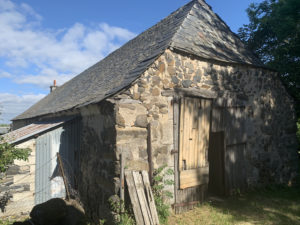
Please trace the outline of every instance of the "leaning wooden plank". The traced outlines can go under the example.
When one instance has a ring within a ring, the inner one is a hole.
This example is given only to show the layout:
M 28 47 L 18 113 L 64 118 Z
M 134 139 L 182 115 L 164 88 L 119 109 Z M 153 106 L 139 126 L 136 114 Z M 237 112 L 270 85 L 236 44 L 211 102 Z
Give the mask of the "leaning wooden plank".
M 150 209 L 149 208 L 146 200 L 143 183 L 142 184 L 141 176 L 138 171 L 132 171 L 132 173 L 135 184 L 137 194 L 141 209 L 142 215 L 143 215 L 144 223 L 146 225 L 152 225 L 153 223 L 151 219 Z
M 158 225 L 159 223 L 159 219 L 158 217 L 156 208 L 155 203 L 154 197 L 152 193 L 152 191 L 150 185 L 148 174 L 146 171 L 142 171 L 142 175 L 144 184 L 147 197 L 149 208 L 150 208 L 151 216 L 155 225 Z
M 136 222 L 137 225 L 144 225 L 143 215 L 142 214 L 140 205 L 137 194 L 133 178 L 132 172 L 130 171 L 125 171 L 125 175 L 128 188 L 129 194 L 131 201 L 133 209 Z
M 204 167 L 195 169 L 180 171 L 180 189 L 185 189 L 185 188 L 197 186 L 203 184 L 208 184 L 209 174 L 209 167 Z

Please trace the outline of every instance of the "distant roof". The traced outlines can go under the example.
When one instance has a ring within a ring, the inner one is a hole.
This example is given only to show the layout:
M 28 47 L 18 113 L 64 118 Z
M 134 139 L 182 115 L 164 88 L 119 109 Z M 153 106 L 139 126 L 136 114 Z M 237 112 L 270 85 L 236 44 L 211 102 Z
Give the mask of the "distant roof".
M 59 126 L 70 120 L 75 119 L 71 117 L 70 117 L 68 118 L 52 121 L 37 122 L 26 126 L 3 135 L 5 141 L 11 144 L 19 143 L 27 139 L 44 132 L 48 130 Z
M 10 128 L 9 126 L 3 126 L 1 127 L 0 125 L 0 135 L 2 135 L 8 132 L 9 132 Z
M 262 66 L 261 62 L 250 52 L 246 48 L 240 40 L 229 28 L 211 9 L 203 0 L 193 0 L 170 15 L 155 25 L 121 47 L 96 64 L 86 70 L 51 93 L 13 120 L 25 119 L 58 112 L 74 108 L 78 108 L 88 104 L 99 102 L 123 89 L 129 85 L 143 74 L 148 67 L 169 47 L 191 54 L 208 59 L 212 59 L 226 62 L 248 64 L 256 66 Z

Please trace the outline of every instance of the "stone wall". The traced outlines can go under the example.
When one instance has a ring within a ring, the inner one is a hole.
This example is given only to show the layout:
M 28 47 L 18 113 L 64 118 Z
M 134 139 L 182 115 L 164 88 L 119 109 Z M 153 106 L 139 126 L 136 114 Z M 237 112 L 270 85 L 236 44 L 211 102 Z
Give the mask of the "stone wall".
M 116 113 L 117 125 L 116 123 L 117 138 L 116 147 L 117 145 L 116 157 L 123 153 L 126 159 L 126 168 L 130 170 L 148 170 L 149 168 L 148 162 L 147 141 L 148 136 L 151 132 L 151 137 L 152 158 L 153 168 L 156 169 L 162 166 L 167 166 L 166 169 L 174 169 L 174 162 L 173 157 L 170 153 L 173 148 L 173 113 L 171 97 L 164 97 L 159 94 L 161 90 L 159 86 L 160 80 L 149 82 L 147 80 L 141 79 L 131 88 L 125 92 L 117 96 L 116 98 L 120 99 L 116 105 Z M 169 186 L 165 188 L 174 193 L 174 187 Z M 166 177 L 164 178 L 174 180 L 174 176 L 170 177 Z M 169 202 L 173 204 L 173 199 Z
M 114 105 L 105 101 L 100 104 L 88 106 L 81 109 L 82 121 L 81 146 L 80 149 L 80 166 L 79 187 L 80 199 L 82 202 L 87 216 L 96 223 L 98 222 L 100 218 L 107 217 L 109 216 L 109 209 L 108 198 L 116 193 L 115 166 L 115 141 L 116 136 L 115 127 Z
M 129 169 L 148 169 L 147 146 L 147 124 L 151 124 L 153 159 L 154 167 L 157 168 L 165 164 L 170 168 L 174 168 L 174 157 L 171 153 L 173 146 L 173 116 L 172 97 L 162 96 L 162 92 L 176 88 L 189 88 L 212 91 L 217 93 L 217 100 L 225 100 L 226 102 L 237 101 L 244 102 L 247 134 L 246 151 L 246 178 L 248 186 L 257 186 L 272 183 L 291 183 L 297 174 L 297 165 L 298 161 L 295 131 L 295 118 L 293 102 L 275 73 L 269 70 L 243 65 L 219 63 L 192 57 L 168 49 L 131 87 L 114 97 L 117 101 L 116 110 L 117 156 L 123 151 L 127 157 L 127 165 Z
M 31 153 L 27 161 L 15 160 L 12 166 L 10 166 L 5 175 L 0 181 L 0 189 L 1 197 L 7 192 L 11 197 L 8 202 L 5 208 L 5 212 L 0 212 L 0 217 L 4 217 L 14 215 L 29 214 L 29 213 L 34 205 L 35 179 L 35 139 L 31 139 L 21 144 L 17 145 L 17 147 L 22 148 L 27 148 L 31 149 Z

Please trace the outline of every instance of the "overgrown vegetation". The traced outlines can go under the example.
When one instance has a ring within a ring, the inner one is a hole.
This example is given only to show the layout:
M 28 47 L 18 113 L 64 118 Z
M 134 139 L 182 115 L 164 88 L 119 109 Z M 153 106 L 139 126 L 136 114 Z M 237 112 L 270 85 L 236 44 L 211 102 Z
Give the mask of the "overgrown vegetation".
M 14 221 L 12 221 L 7 219 L 3 219 L 1 220 L 0 218 L 0 225 L 9 225 L 13 224 Z
M 154 197 L 156 207 L 160 223 L 161 224 L 166 224 L 168 218 L 170 214 L 170 207 L 167 203 L 168 200 L 174 196 L 170 191 L 165 190 L 166 187 L 174 184 L 173 180 L 166 178 L 171 175 L 174 175 L 174 171 L 171 169 L 167 169 L 165 165 L 154 171 L 152 185 L 152 190 Z M 123 225 L 134 225 L 135 223 L 133 212 L 133 210 L 127 206 L 125 206 L 124 202 L 120 201 L 119 196 L 112 196 L 109 200 L 110 207 L 114 216 L 113 221 L 114 224 Z M 99 224 L 105 224 L 108 222 L 102 219 Z
M 0 136 L 0 172 L 4 172 L 7 170 L 8 166 L 12 164 L 15 159 L 22 160 L 27 160 L 30 154 L 30 149 L 16 148 L 15 146 L 4 141 L 4 138 Z
M 204 225 L 252 225 L 256 224 L 265 225 L 300 225 L 300 188 L 278 187 L 272 187 L 270 188 L 261 190 L 257 190 L 249 193 L 222 199 L 212 199 L 190 211 L 179 215 L 173 215 L 169 217 L 168 224 L 171 225 L 187 225 L 191 224 Z
M 265 65 L 278 71 L 280 78 L 286 87 L 288 92 L 293 96 L 296 102 L 296 107 L 298 122 L 298 139 L 300 139 L 300 56 L 300 0 L 265 0 L 258 4 L 252 3 L 247 10 L 250 23 L 239 29 L 239 35 L 240 37 L 251 51 L 255 52 Z
M 166 169 L 167 165 L 161 167 L 154 171 L 153 182 L 152 190 L 153 192 L 156 207 L 160 223 L 165 224 L 170 214 L 170 208 L 168 204 L 166 202 L 173 197 L 173 194 L 169 191 L 165 190 L 165 186 L 166 187 L 174 184 L 174 181 L 170 179 L 167 179 L 167 176 L 173 175 L 174 171 L 171 169 Z
M 125 203 L 120 200 L 118 196 L 115 196 L 109 199 L 110 207 L 114 215 L 113 222 L 114 224 L 123 225 L 135 225 L 135 222 L 132 210 L 128 209 L 125 207 Z M 104 220 L 100 221 L 100 224 L 105 224 L 106 222 L 107 221 Z

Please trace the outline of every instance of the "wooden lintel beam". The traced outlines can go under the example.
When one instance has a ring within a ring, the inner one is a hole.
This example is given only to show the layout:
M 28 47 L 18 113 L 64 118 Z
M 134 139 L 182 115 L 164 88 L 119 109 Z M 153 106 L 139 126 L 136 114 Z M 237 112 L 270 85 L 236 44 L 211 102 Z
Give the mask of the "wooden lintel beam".
M 161 92 L 162 96 L 178 96 L 185 97 L 183 96 L 200 97 L 209 99 L 213 99 L 217 98 L 217 93 L 213 91 L 203 89 L 189 88 L 174 88 L 174 90 L 166 90 Z

